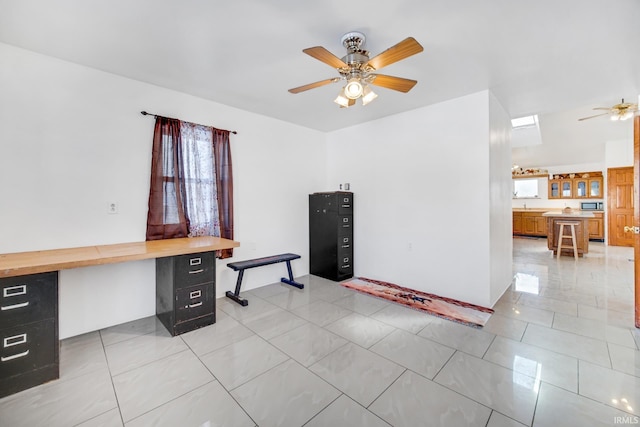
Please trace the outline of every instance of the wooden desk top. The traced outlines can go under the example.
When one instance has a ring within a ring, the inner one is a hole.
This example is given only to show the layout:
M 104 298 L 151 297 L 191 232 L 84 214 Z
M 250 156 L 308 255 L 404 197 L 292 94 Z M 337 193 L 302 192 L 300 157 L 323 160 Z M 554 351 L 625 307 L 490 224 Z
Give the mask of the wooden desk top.
M 105 245 L 60 249 L 4 254 L 0 254 L 0 278 L 5 277 L 17 276 L 82 267 L 166 257 L 185 254 L 206 252 L 238 247 L 241 243 L 231 240 L 217 237 L 203 236 L 204 237 L 182 238 L 139 242 Z

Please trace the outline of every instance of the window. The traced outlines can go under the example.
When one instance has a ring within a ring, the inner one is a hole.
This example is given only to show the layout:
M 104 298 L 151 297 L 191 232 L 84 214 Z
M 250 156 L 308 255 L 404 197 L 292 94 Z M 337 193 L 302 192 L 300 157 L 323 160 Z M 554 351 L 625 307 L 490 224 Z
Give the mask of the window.
M 513 179 L 513 198 L 539 198 L 539 179 Z
M 538 122 L 538 118 L 537 115 L 532 115 L 530 116 L 526 116 L 514 119 L 511 120 L 512 124 L 513 129 L 531 127 L 536 126 Z

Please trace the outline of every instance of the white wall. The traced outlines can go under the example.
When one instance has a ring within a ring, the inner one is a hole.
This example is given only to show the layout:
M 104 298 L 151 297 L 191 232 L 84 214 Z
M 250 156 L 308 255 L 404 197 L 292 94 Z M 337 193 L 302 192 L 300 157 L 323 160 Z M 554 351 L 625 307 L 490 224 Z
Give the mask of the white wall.
M 307 194 L 320 190 L 325 180 L 325 134 L 158 87 L 0 44 L 0 182 L 1 217 L 0 226 L 0 253 L 137 241 L 145 239 L 153 119 L 139 114 L 142 110 L 239 132 L 231 136 L 234 178 L 236 240 L 242 242 L 233 259 L 218 262 L 218 296 L 234 287 L 236 274 L 224 266 L 234 260 L 285 252 L 300 253 L 304 259 L 293 262 L 294 274 L 308 274 L 308 229 Z M 60 275 L 60 338 L 155 314 L 155 269 L 153 260 L 63 271 Z M 284 274 L 282 264 L 246 272 L 243 290 L 277 281 Z M 107 215 L 107 202 L 118 203 L 119 214 Z
M 490 163 L 489 172 L 490 204 L 489 208 L 490 216 L 489 238 L 490 242 L 490 274 L 489 305 L 493 306 L 509 286 L 512 280 L 512 257 L 513 251 L 512 228 L 512 210 L 508 200 L 512 193 L 511 184 L 511 122 L 508 114 L 493 94 L 489 93 L 489 157 Z
M 483 305 L 490 305 L 490 248 L 505 232 L 490 233 L 490 217 L 501 202 L 491 205 L 490 183 L 497 184 L 500 193 L 510 186 L 510 174 L 508 184 L 499 184 L 499 174 L 490 175 L 489 116 L 489 93 L 485 91 L 328 134 L 327 181 L 326 190 L 336 190 L 339 182 L 349 182 L 354 193 L 354 224 L 355 274 L 396 283 L 407 287 Z M 507 255 L 509 273 L 511 269 L 511 254 L 505 247 L 495 252 Z M 506 148 L 506 172 L 510 171 L 510 150 Z M 499 211 L 509 210 L 510 206 L 506 197 Z M 496 151 L 505 142 L 496 137 Z M 505 163 L 505 159 L 498 159 L 497 164 Z M 500 218 L 505 212 L 498 212 Z

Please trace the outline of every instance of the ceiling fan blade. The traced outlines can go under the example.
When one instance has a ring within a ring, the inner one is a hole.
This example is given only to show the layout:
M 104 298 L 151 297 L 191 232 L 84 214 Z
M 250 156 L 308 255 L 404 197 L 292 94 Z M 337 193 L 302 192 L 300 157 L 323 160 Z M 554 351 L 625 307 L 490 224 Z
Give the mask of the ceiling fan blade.
M 409 37 L 404 40 L 384 51 L 368 61 L 367 65 L 376 70 L 396 62 L 423 51 L 423 47 L 412 37 Z
M 582 118 L 581 118 L 577 120 L 581 121 L 597 117 L 605 115 L 609 115 L 610 113 L 606 112 L 608 113 L 603 113 L 595 115 Z
M 417 83 L 417 81 L 403 78 L 385 75 L 377 74 L 371 74 L 374 78 L 371 82 L 371 84 L 382 87 L 406 93 L 414 87 Z
M 597 108 L 593 108 L 593 110 L 606 110 L 608 111 L 612 109 L 611 107 L 595 107 Z
M 299 87 L 294 88 L 287 90 L 291 93 L 295 94 L 308 90 L 326 85 L 332 83 L 339 81 L 341 79 L 336 77 L 337 78 L 333 78 L 320 81 L 304 85 Z
M 312 48 L 303 49 L 303 52 L 322 62 L 335 68 L 342 68 L 349 66 L 339 58 L 330 52 L 322 46 L 310 47 Z

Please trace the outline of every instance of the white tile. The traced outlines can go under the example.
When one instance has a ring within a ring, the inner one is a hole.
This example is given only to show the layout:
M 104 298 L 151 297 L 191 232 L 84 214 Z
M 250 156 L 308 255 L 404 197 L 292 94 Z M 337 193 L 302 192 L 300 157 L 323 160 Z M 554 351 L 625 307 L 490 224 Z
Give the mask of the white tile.
M 522 295 L 518 301 L 518 305 L 524 305 L 529 307 L 533 307 L 545 310 L 548 310 L 573 316 L 577 316 L 577 303 L 573 301 L 565 301 L 538 295 Z
M 399 304 L 389 304 L 388 306 L 372 314 L 371 317 L 375 319 L 388 324 L 397 328 L 403 329 L 415 334 L 421 330 L 432 321 L 438 318 L 427 313 L 405 307 Z
M 125 340 L 130 339 L 149 333 L 166 330 L 164 326 L 156 316 L 147 317 L 128 322 L 104 329 L 100 330 L 100 334 L 104 345 L 106 346 Z
M 609 342 L 625 346 L 632 348 L 636 348 L 632 333 L 629 329 L 608 325 L 594 320 L 560 314 L 556 314 L 554 319 L 553 328 Z
M 311 323 L 308 323 L 272 339 L 271 343 L 304 366 L 307 367 L 318 361 L 333 351 L 346 344 L 346 340 L 330 332 Z
M 563 354 L 592 362 L 607 367 L 611 366 L 607 344 L 603 341 L 567 332 L 557 330 L 536 325 L 529 325 L 522 340 L 523 342 Z
M 295 315 L 288 311 L 280 309 L 279 311 L 272 312 L 264 316 L 255 318 L 244 325 L 251 330 L 265 339 L 270 339 L 307 323 L 307 321 Z
M 173 354 L 186 350 L 188 347 L 180 337 L 172 337 L 168 331 L 158 331 L 127 340 L 116 343 L 105 348 L 110 370 L 112 375 L 116 375 L 128 371 Z
M 103 369 L 63 381 L 57 380 L 41 385 L 4 398 L 0 400 L 0 426 L 38 426 L 45 422 L 47 427 L 59 426 L 64 427 L 78 424 L 93 418 L 117 407 L 118 403 L 111 384 L 111 379 L 107 370 Z
M 490 409 L 432 381 L 410 371 L 407 371 L 396 381 L 377 399 L 369 406 L 369 410 L 382 418 L 394 427 L 410 427 L 427 426 L 442 427 L 485 426 L 491 413 Z
M 525 427 L 525 425 L 518 422 L 510 418 L 503 415 L 496 411 L 492 411 L 491 416 L 488 423 L 486 427 Z
M 631 375 L 638 377 L 640 377 L 640 351 L 623 346 L 609 343 L 609 350 L 613 369 Z
M 289 357 L 257 335 L 253 335 L 245 339 L 231 344 L 218 350 L 202 355 L 200 359 L 227 390 L 231 390 L 287 360 Z
M 89 420 L 77 425 L 77 427 L 123 427 L 123 424 L 119 409 L 113 409 Z
M 526 322 L 533 323 L 549 327 L 552 325 L 553 317 L 553 311 L 518 304 L 499 302 L 493 307 L 496 313 Z
M 533 427 L 555 427 L 559 426 L 568 427 L 594 427 L 598 426 L 607 427 L 619 424 L 624 426 L 623 422 L 615 423 L 617 417 L 629 418 L 629 414 L 604 405 L 587 398 L 547 384 L 543 383 L 540 390 Z
M 443 319 L 436 319 L 424 328 L 418 335 L 442 344 L 479 357 L 482 357 L 495 337 L 496 336 L 483 330 Z
M 241 293 L 240 296 L 248 300 L 248 306 L 243 306 L 228 298 L 224 297 L 217 300 L 216 302 L 218 310 L 226 313 L 241 323 L 245 323 L 254 319 L 280 310 L 279 307 L 249 293 Z
M 301 426 L 326 407 L 340 395 L 339 391 L 294 361 L 290 359 L 232 391 L 231 394 L 238 403 L 244 408 L 252 419 L 260 426 Z
M 308 304 L 319 299 L 319 296 L 310 293 L 308 289 L 304 289 L 300 290 L 292 287 L 287 293 L 280 293 L 267 298 L 265 300 L 284 309 L 291 310 Z
M 335 302 L 335 304 L 346 308 L 350 310 L 366 316 L 369 316 L 389 305 L 390 303 L 381 299 L 368 296 L 361 293 L 354 293 L 351 295 Z
M 320 326 L 324 326 L 330 323 L 346 316 L 352 313 L 351 311 L 339 306 L 323 300 L 319 300 L 295 309 L 291 311 L 298 316 L 315 324 Z
M 535 408 L 540 381 L 535 378 L 513 371 L 458 351 L 433 380 L 440 384 L 522 423 L 527 425 L 531 424 Z
M 191 351 L 187 350 L 113 377 L 113 385 L 116 391 L 121 412 L 125 423 L 171 400 L 214 380 L 214 378 L 206 368 Z
M 351 341 L 367 349 L 396 329 L 391 326 L 371 318 L 355 313 L 343 318 L 326 326 L 326 329 Z
M 579 365 L 579 389 L 581 395 L 613 407 L 619 410 L 638 415 L 640 415 L 640 378 L 610 369 L 609 369 L 580 360 Z
M 305 427 L 324 427 L 333 426 L 356 427 L 391 427 L 386 422 L 343 394 L 326 408 L 305 425 Z
M 313 372 L 337 388 L 362 405 L 366 407 L 377 397 L 395 380 L 402 374 L 404 368 L 388 360 L 354 344 L 350 343 L 341 347 L 309 368 Z
M 60 341 L 60 378 L 64 380 L 82 375 L 99 370 L 103 370 L 107 368 L 107 360 L 105 356 L 105 352 L 99 332 L 95 332 L 85 334 Z
M 215 324 L 194 330 L 181 335 L 180 336 L 183 340 L 193 351 L 197 355 L 202 355 L 215 350 L 219 349 L 235 342 L 240 341 L 254 334 L 251 330 L 242 325 L 232 317 L 227 317 L 217 320 Z
M 522 337 L 526 328 L 527 323 L 523 321 L 509 317 L 501 315 L 497 313 L 493 313 L 482 328 L 482 331 L 496 335 L 498 335 L 519 341 Z
M 370 350 L 394 362 L 426 377 L 432 379 L 440 370 L 453 354 L 456 350 L 402 330 L 396 330 L 371 347 Z
M 179 426 L 236 427 L 253 427 L 255 424 L 222 386 L 216 380 L 204 385 L 134 419 L 126 424 L 126 427 L 164 426 L 169 427 Z
M 564 355 L 532 345 L 507 339 L 502 337 L 496 337 L 486 353 L 484 359 L 512 370 L 577 393 L 578 389 L 578 362 L 577 358 Z

